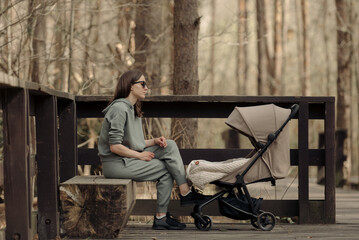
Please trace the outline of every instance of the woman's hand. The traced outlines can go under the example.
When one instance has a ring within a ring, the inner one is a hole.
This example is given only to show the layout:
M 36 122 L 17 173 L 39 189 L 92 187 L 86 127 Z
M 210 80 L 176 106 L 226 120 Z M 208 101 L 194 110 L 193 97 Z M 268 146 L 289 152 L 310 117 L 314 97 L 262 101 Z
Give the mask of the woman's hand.
M 152 152 L 144 151 L 139 153 L 139 157 L 137 157 L 141 160 L 147 161 L 151 161 L 154 157 L 156 155 Z
M 163 148 L 167 147 L 167 145 L 166 138 L 162 136 L 158 138 L 155 138 L 154 141 L 157 146 L 158 145 Z

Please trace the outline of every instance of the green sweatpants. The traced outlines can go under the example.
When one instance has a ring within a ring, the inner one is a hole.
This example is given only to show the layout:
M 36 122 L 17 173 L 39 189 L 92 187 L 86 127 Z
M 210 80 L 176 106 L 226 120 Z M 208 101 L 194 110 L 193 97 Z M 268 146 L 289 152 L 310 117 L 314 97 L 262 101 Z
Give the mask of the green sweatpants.
M 151 161 L 145 161 L 137 159 L 131 159 L 103 162 L 103 173 L 106 178 L 123 178 L 132 179 L 136 181 L 157 181 L 157 207 L 156 211 L 159 213 L 166 213 L 170 199 L 171 193 L 173 186 L 173 181 L 176 180 L 177 186 L 187 182 L 183 162 L 176 144 L 173 140 L 167 140 L 167 148 L 162 148 L 157 145 L 143 149 L 146 151 L 154 152 L 155 156 Z

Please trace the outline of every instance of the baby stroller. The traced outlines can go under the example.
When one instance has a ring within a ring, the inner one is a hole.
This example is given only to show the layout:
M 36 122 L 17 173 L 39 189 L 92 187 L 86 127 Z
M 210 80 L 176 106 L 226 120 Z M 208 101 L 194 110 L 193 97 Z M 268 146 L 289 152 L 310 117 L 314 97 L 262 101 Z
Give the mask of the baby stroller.
M 202 209 L 213 201 L 218 200 L 219 210 L 222 215 L 233 219 L 242 220 L 250 220 L 253 227 L 258 228 L 264 231 L 269 231 L 273 229 L 275 225 L 275 217 L 272 213 L 261 211 L 262 198 L 257 199 L 250 196 L 247 185 L 258 182 L 266 182 L 271 181 L 275 186 L 275 180 L 287 177 L 290 165 L 289 128 L 285 125 L 295 116 L 299 109 L 299 105 L 295 104 L 289 109 L 279 107 L 273 104 L 248 107 L 236 107 L 226 121 L 226 124 L 248 137 L 254 147 L 253 151 L 245 158 L 240 158 L 232 159 L 220 162 L 211 162 L 204 160 L 194 160 L 188 165 L 187 174 L 192 183 L 201 189 L 208 183 L 214 184 L 224 189 L 212 196 L 208 196 L 204 202 L 195 205 L 191 216 L 194 218 L 195 226 L 200 230 L 208 231 L 212 226 L 212 221 L 210 217 L 202 214 Z

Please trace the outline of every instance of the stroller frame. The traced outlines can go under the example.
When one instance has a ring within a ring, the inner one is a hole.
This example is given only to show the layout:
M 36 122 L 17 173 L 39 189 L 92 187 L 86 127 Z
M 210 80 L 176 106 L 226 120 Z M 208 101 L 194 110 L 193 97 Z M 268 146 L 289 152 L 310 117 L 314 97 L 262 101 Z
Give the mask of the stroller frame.
M 245 183 L 244 177 L 250 169 L 276 139 L 290 120 L 296 115 L 299 109 L 298 103 L 291 106 L 291 112 L 286 120 L 277 131 L 268 135 L 268 141 L 264 144 L 255 141 L 251 141 L 257 151 L 256 156 L 251 161 L 247 168 L 242 173 L 237 175 L 235 183 L 231 183 L 223 182 L 218 180 L 210 183 L 225 188 L 223 190 L 210 197 L 210 198 L 203 202 L 195 205 L 191 215 L 194 219 L 195 225 L 199 230 L 206 231 L 210 230 L 212 226 L 212 219 L 208 216 L 202 213 L 203 208 L 212 202 L 217 200 L 242 216 L 240 219 L 249 219 L 253 227 L 258 228 L 264 231 L 269 231 L 274 228 L 276 221 L 274 214 L 260 210 L 261 198 L 259 199 L 259 203 L 255 206 L 246 185 L 254 183 L 271 181 L 272 185 L 275 185 L 275 180 L 273 177 L 261 179 L 250 183 Z M 233 194 L 237 199 L 245 197 L 243 198 L 248 202 L 249 211 L 237 207 L 223 200 L 225 199 L 224 194 Z M 234 191 L 237 190 L 237 193 Z

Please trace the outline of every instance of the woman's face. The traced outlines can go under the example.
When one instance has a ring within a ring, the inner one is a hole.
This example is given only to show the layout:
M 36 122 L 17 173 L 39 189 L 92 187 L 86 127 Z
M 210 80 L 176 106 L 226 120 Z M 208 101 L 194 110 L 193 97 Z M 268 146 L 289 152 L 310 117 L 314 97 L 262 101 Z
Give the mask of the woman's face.
M 145 77 L 142 75 L 136 82 L 132 84 L 131 89 L 132 90 L 131 92 L 135 98 L 136 97 L 138 99 L 144 99 L 146 94 L 148 90 Z

